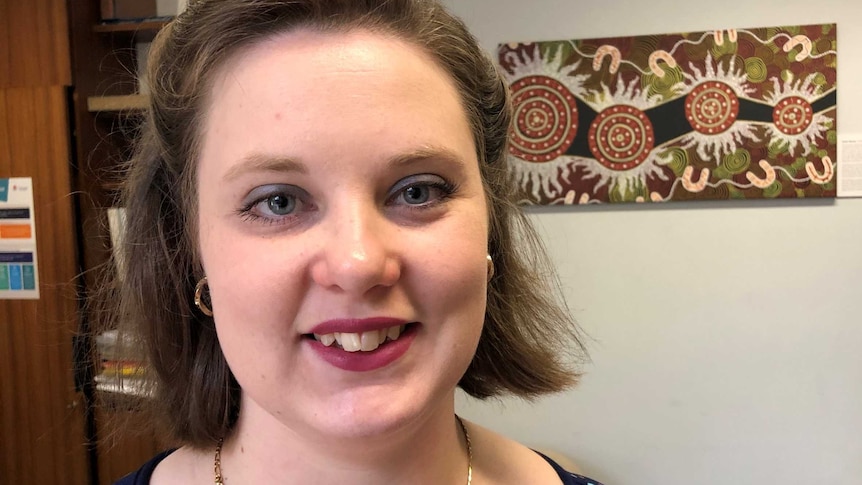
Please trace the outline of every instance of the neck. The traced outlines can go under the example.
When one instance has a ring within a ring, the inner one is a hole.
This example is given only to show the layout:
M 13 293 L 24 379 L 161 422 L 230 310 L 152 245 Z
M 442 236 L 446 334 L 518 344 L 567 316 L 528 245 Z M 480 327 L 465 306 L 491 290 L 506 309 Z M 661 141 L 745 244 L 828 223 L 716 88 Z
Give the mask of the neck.
M 281 422 L 251 402 L 243 402 L 241 414 L 235 432 L 225 440 L 221 455 L 222 473 L 227 483 L 266 483 L 375 484 L 384 483 L 447 484 L 460 485 L 466 483 L 468 463 L 466 445 L 462 431 L 454 415 L 454 395 L 446 404 L 433 412 L 371 435 L 353 436 L 331 436 L 291 423 Z

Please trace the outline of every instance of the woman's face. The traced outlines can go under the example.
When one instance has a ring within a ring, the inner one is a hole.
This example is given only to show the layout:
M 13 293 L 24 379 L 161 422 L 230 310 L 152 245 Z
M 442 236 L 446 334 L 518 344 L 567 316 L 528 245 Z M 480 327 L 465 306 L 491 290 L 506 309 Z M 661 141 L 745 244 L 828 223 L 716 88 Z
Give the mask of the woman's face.
M 275 419 L 296 431 L 312 431 L 333 436 L 366 436 L 392 429 L 451 403 L 452 391 L 469 364 L 479 340 L 485 312 L 488 215 L 473 138 L 452 79 L 420 49 L 396 39 L 363 31 L 325 34 L 298 30 L 253 46 L 229 60 L 216 77 L 204 127 L 198 174 L 200 245 L 203 266 L 208 277 L 217 332 L 227 360 L 243 390 L 242 412 L 264 420 Z

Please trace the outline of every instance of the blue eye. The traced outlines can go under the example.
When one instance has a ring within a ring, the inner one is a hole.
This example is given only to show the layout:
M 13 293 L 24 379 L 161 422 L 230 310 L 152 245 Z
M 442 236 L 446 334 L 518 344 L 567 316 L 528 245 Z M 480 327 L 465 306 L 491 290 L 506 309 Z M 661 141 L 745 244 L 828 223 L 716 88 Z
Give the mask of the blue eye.
M 310 196 L 302 189 L 294 185 L 282 184 L 258 186 L 247 195 L 243 205 L 237 212 L 246 220 L 271 224 L 293 223 L 302 217 L 304 213 L 314 209 Z
M 404 189 L 403 194 L 403 198 L 406 203 L 412 205 L 418 205 L 426 203 L 431 197 L 431 187 L 424 185 L 412 185 Z
M 296 208 L 297 202 L 295 197 L 283 194 L 277 194 L 267 198 L 265 201 L 269 210 L 275 215 L 282 216 L 292 213 Z
M 397 205 L 405 205 L 411 208 L 429 208 L 445 200 L 453 195 L 457 190 L 457 186 L 438 176 L 430 174 L 420 174 L 403 179 L 397 183 L 393 189 L 390 203 Z

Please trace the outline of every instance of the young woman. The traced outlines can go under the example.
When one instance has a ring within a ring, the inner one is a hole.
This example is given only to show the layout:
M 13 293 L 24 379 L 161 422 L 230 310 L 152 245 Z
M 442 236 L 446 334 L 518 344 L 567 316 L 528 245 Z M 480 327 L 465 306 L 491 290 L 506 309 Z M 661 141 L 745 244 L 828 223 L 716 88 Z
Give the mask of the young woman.
M 157 36 L 150 59 L 151 104 L 124 194 L 128 223 L 124 246 L 126 266 L 117 315 L 131 323 L 148 351 L 156 415 L 181 447 L 157 457 L 120 484 L 523 484 L 596 483 L 565 471 L 547 457 L 454 415 L 455 387 L 480 398 L 509 393 L 528 398 L 573 386 L 578 376 L 572 365 L 584 354 L 573 323 L 542 278 L 549 270 L 536 236 L 512 202 L 514 189 L 506 173 L 505 150 L 510 111 L 505 83 L 462 23 L 431 0 L 199 0 Z

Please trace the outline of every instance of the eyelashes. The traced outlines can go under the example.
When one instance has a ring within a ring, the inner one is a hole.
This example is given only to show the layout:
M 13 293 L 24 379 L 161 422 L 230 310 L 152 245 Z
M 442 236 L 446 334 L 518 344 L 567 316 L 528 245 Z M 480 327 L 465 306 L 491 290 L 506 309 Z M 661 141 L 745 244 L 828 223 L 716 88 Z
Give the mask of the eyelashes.
M 257 187 L 249 193 L 244 204 L 237 212 L 243 220 L 251 222 L 260 222 L 268 225 L 282 223 L 289 223 L 297 217 L 299 212 L 310 210 L 308 202 L 311 198 L 306 192 L 297 186 L 285 184 L 273 184 Z
M 392 204 L 402 203 L 413 208 L 419 208 L 431 206 L 446 201 L 458 191 L 457 185 L 439 176 L 426 174 L 406 178 L 396 183 L 390 192 L 387 203 Z
M 250 192 L 242 205 L 236 212 L 244 221 L 266 225 L 277 225 L 298 223 L 306 216 L 317 209 L 310 194 L 298 186 L 286 184 L 272 184 L 257 187 Z M 426 214 L 433 211 L 443 205 L 459 192 L 459 186 L 438 175 L 428 174 L 419 174 L 399 180 L 389 191 L 383 203 L 385 210 L 394 212 L 398 216 L 422 218 Z

